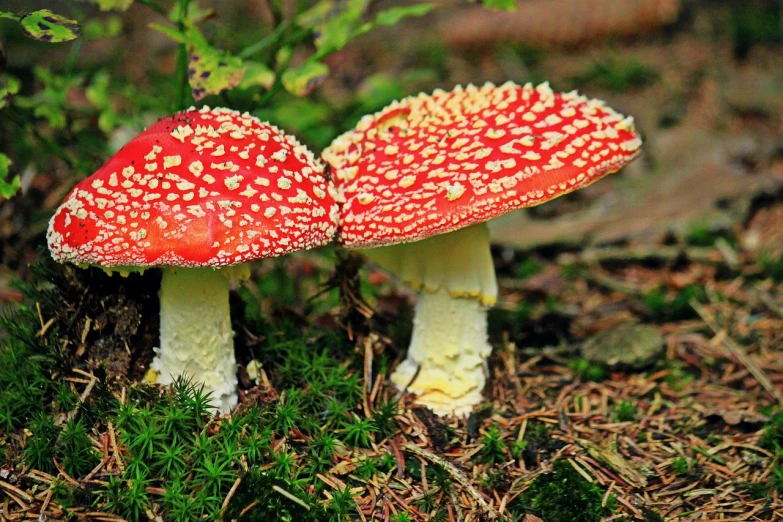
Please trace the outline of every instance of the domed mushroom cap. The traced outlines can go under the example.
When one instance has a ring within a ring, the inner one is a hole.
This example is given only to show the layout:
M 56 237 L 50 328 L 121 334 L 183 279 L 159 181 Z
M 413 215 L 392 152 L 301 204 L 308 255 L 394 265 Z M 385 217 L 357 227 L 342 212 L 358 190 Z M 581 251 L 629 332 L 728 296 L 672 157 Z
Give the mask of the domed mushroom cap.
M 450 92 L 438 90 L 431 95 L 423 94 L 396 102 L 374 115 L 364 117 L 355 129 L 337 138 L 322 156 L 333 167 L 335 184 L 346 200 L 341 210 L 340 242 L 348 247 L 363 248 L 413 241 L 488 220 L 518 208 L 537 205 L 587 185 L 607 174 L 618 170 L 638 154 L 642 142 L 633 127 L 633 119 L 617 113 L 598 100 L 589 99 L 574 92 L 564 94 L 554 93 L 546 83 L 535 88 L 529 84 L 521 87 L 509 82 L 500 87 L 493 85 L 458 87 Z
M 275 127 L 249 115 L 226 109 L 205 109 L 191 109 L 163 119 L 150 127 L 126 145 L 92 176 L 78 183 L 52 217 L 47 236 L 49 247 L 55 260 L 106 266 L 225 266 L 322 245 L 335 236 L 338 208 L 323 172 L 323 166 L 304 146 Z

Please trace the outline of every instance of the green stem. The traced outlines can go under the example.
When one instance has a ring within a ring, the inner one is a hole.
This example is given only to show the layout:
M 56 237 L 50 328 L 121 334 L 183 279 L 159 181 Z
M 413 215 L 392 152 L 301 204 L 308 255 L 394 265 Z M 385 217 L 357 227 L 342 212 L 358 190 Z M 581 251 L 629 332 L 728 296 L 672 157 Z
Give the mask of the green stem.
M 283 74 L 288 68 L 290 61 L 290 57 L 285 63 L 280 66 L 278 70 L 275 71 L 275 79 L 273 84 L 269 90 L 261 96 L 260 100 L 255 104 L 254 109 L 257 108 L 262 107 L 274 96 L 283 89 L 283 86 L 281 78 Z
M 248 46 L 239 53 L 239 56 L 244 59 L 249 58 L 261 52 L 275 42 L 290 24 L 288 21 L 283 21 L 269 34 L 259 41 Z
M 178 46 L 176 80 L 176 102 L 175 111 L 184 110 L 187 104 L 188 72 L 188 58 L 186 44 L 183 43 Z M 189 6 L 190 0 L 179 0 L 179 15 L 178 26 L 181 31 L 185 32 L 185 23 L 187 19 L 187 11 Z
M 168 17 L 168 11 L 162 6 L 156 2 L 152 0 L 135 0 L 140 4 L 145 6 L 151 9 L 164 17 Z

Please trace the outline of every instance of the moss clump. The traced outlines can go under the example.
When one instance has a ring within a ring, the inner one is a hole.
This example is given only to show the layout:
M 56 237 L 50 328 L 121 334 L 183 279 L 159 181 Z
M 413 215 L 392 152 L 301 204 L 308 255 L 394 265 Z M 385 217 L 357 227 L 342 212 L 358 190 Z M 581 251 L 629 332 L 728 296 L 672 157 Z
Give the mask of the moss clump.
M 570 361 L 569 364 L 569 368 L 580 378 L 585 381 L 600 382 L 607 378 L 607 371 L 605 367 L 600 364 L 592 362 L 583 358 L 578 358 Z
M 775 282 L 783 282 L 783 253 L 776 260 L 773 256 L 766 254 L 761 256 L 759 263 L 764 272 L 767 277 L 771 277 Z
M 0 430 L 11 432 L 21 427 L 36 414 L 41 411 L 41 406 L 49 403 L 55 392 L 51 376 L 57 362 L 48 345 L 50 340 L 54 344 L 54 338 L 42 339 L 36 335 L 33 313 L 28 310 L 22 310 L 13 316 L 0 317 L 0 329 L 7 332 L 3 348 L 0 352 L 0 390 L 4 390 L 0 397 Z
M 780 44 L 783 40 L 783 31 L 781 27 L 782 17 L 779 6 L 774 2 L 750 1 L 732 3 L 731 15 L 728 20 L 732 32 L 734 56 L 739 59 L 745 59 L 754 47 L 760 45 Z
M 783 410 L 772 415 L 765 426 L 763 434 L 759 442 L 760 447 L 774 452 L 779 456 L 783 456 Z
M 636 410 L 637 410 L 635 402 L 631 401 L 623 400 L 614 408 L 613 417 L 616 422 L 631 422 L 635 420 L 636 416 Z
M 601 87 L 614 92 L 624 92 L 649 85 L 658 80 L 659 74 L 649 66 L 636 60 L 629 60 L 607 59 L 593 64 L 581 75 L 574 78 L 574 83 L 581 88 L 586 84 L 595 84 Z
M 772 451 L 775 456 L 775 465 L 772 470 L 772 474 L 770 482 L 770 487 L 779 493 L 783 493 L 783 410 L 771 416 L 764 429 L 764 432 L 759 442 L 759 447 Z
M 566 461 L 561 460 L 554 463 L 552 473 L 541 475 L 533 481 L 529 488 L 509 504 L 509 512 L 516 517 L 529 513 L 541 517 L 547 522 L 598 522 L 604 517 L 611 514 L 615 507 L 615 499 L 610 495 L 606 508 L 602 504 L 604 492 L 596 485 L 589 482 Z
M 227 507 L 224 520 L 236 520 L 240 522 L 259 522 L 271 520 L 278 520 L 282 522 L 315 522 L 325 519 L 326 513 L 323 507 L 317 505 L 314 499 L 303 490 L 299 485 L 262 471 L 258 469 L 253 469 L 244 476 L 240 485 Z
M 81 419 L 67 421 L 59 436 L 56 445 L 56 453 L 64 469 L 71 477 L 78 478 L 84 477 L 101 461 L 93 449 L 93 445 L 88 433 L 87 428 Z
M 562 441 L 552 438 L 551 433 L 552 429 L 543 423 L 534 422 L 529 424 L 525 433 L 522 443 L 516 445 L 512 450 L 516 451 L 516 454 L 521 456 L 528 468 L 537 468 L 541 462 L 549 459 L 551 454 L 564 446 Z
M 31 434 L 27 440 L 23 453 L 24 459 L 24 463 L 31 468 L 50 473 L 54 470 L 53 459 L 55 456 L 55 444 L 62 429 L 55 425 L 54 420 L 44 413 L 40 413 L 33 417 L 29 424 L 28 429 Z
M 508 460 L 508 452 L 503 434 L 496 426 L 492 426 L 483 433 L 480 439 L 481 449 L 477 454 L 476 457 L 479 462 L 494 464 L 500 463 Z
M 670 297 L 665 288 L 653 289 L 644 296 L 643 301 L 646 312 L 652 319 L 658 322 L 678 321 L 689 319 L 696 317 L 696 313 L 690 305 L 691 300 L 703 302 L 706 298 L 706 292 L 703 286 L 692 284 L 685 286 L 678 291 L 674 297 Z

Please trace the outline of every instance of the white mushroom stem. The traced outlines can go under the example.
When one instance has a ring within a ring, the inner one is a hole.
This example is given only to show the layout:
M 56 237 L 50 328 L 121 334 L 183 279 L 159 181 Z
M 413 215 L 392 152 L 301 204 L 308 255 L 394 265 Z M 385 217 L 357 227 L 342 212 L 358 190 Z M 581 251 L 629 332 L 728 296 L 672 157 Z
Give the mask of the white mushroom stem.
M 406 360 L 393 373 L 391 380 L 400 389 L 406 388 L 418 395 L 417 401 L 441 415 L 452 413 L 459 414 L 467 413 L 480 402 L 487 375 L 486 361 L 492 350 L 487 338 L 487 307 L 494 303 L 497 297 L 496 278 L 491 256 L 488 229 L 482 224 L 412 243 L 384 247 L 365 251 L 371 259 L 392 270 L 404 280 L 416 288 L 422 288 L 415 310 L 413 336 Z
M 208 268 L 192 268 L 168 267 L 163 270 L 160 292 L 160 348 L 156 348 L 156 356 L 150 368 L 158 373 L 157 382 L 166 385 L 171 384 L 180 376 L 186 376 L 198 385 L 203 383 L 205 391 L 212 392 L 212 405 L 222 412 L 227 412 L 237 404 L 237 388 L 236 365 L 229 307 L 229 282 L 225 271 Z
M 487 326 L 486 309 L 475 299 L 453 298 L 443 289 L 433 293 L 421 292 L 416 305 L 412 338 L 406 360 L 398 366 L 391 377 L 392 382 L 400 389 L 406 388 L 418 395 L 417 402 L 432 408 L 435 413 L 441 415 L 452 413 L 459 415 L 470 412 L 473 406 L 481 401 L 481 393 L 486 381 L 486 360 L 492 351 L 487 339 Z

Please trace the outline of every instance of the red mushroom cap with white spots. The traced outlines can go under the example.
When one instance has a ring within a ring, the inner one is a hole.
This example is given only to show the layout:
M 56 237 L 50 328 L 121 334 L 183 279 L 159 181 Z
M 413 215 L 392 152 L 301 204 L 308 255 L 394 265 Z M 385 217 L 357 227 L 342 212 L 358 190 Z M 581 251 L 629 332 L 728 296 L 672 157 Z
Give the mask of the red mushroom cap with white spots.
M 226 109 L 205 108 L 181 112 L 157 122 L 127 144 L 93 175 L 79 183 L 66 198 L 51 220 L 47 236 L 52 255 L 57 261 L 106 266 L 226 266 L 318 246 L 329 242 L 335 234 L 338 209 L 320 163 L 309 150 L 275 127 L 249 115 Z
M 606 174 L 617 171 L 638 154 L 642 142 L 634 129 L 632 118 L 621 115 L 597 100 L 589 99 L 576 93 L 554 93 L 547 84 L 518 86 L 509 82 L 500 87 L 493 85 L 458 87 L 449 92 L 438 90 L 431 95 L 422 94 L 395 102 L 374 115 L 364 117 L 355 129 L 337 138 L 322 156 L 333 168 L 335 184 L 346 200 L 341 209 L 340 241 L 344 246 L 360 248 L 414 241 L 488 220 L 518 208 L 534 206 L 590 184 Z

